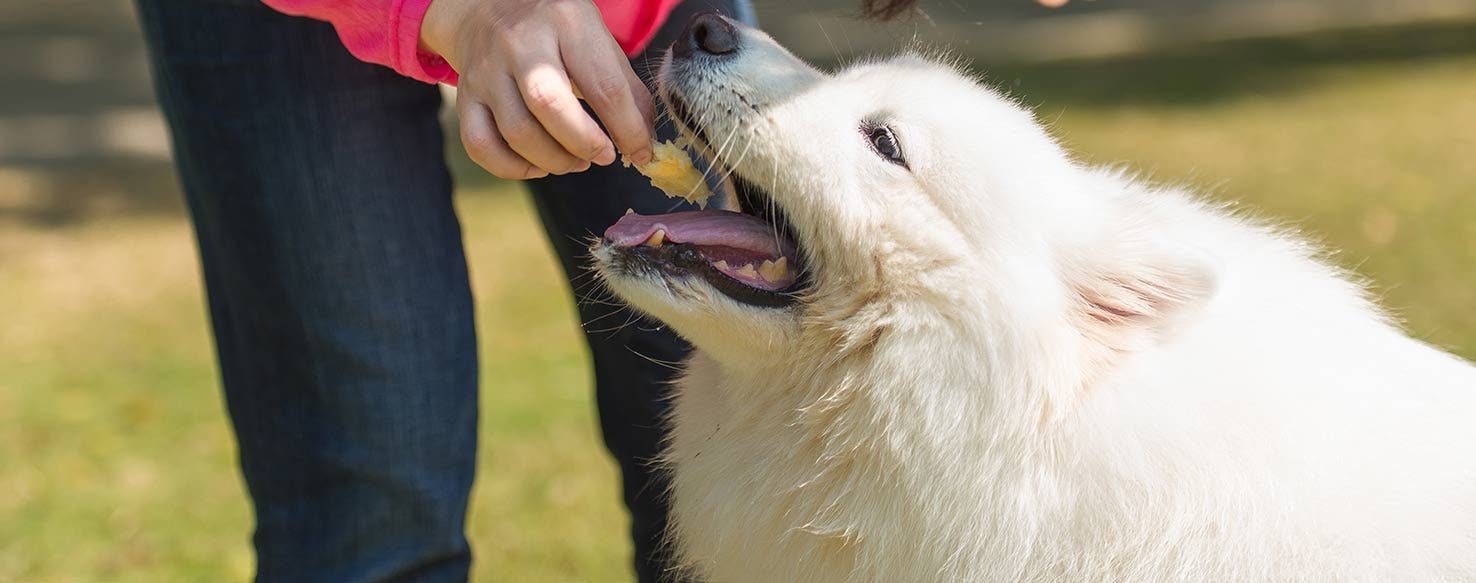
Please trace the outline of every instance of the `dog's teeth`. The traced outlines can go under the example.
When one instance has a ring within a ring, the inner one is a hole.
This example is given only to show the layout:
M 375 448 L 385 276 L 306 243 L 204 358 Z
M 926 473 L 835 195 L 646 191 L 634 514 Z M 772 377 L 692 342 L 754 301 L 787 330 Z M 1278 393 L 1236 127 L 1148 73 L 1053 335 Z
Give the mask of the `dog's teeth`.
M 784 280 L 788 277 L 787 259 L 782 257 L 776 261 L 770 260 L 765 260 L 758 269 L 759 274 L 765 279 L 771 282 L 779 282 Z
M 724 260 L 719 260 L 712 265 L 722 271 L 726 271 L 730 270 L 729 264 Z
M 666 234 L 664 230 L 658 229 L 644 244 L 648 246 L 660 246 L 665 240 Z
M 747 264 L 737 269 L 736 272 L 739 275 L 750 278 L 757 278 L 759 275 L 752 264 Z
M 625 212 L 624 214 L 627 215 L 632 214 L 636 211 L 633 210 L 633 208 L 628 208 Z

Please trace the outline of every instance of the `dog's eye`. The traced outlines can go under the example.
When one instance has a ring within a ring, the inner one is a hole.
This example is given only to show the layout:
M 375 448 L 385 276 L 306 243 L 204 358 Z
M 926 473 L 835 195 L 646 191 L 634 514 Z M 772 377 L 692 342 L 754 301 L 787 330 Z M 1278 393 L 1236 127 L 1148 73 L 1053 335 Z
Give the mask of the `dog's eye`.
M 880 155 L 889 161 L 907 168 L 907 163 L 903 156 L 899 145 L 891 130 L 884 126 L 876 126 L 867 130 L 868 139 L 873 149 Z

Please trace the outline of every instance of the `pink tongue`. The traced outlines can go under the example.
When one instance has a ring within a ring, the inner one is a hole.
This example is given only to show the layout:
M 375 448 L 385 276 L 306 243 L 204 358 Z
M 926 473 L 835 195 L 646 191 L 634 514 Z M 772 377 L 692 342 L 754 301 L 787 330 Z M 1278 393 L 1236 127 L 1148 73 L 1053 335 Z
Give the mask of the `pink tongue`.
M 604 232 L 604 238 L 617 247 L 633 247 L 641 245 L 659 230 L 665 230 L 665 241 L 706 246 L 720 246 L 753 251 L 774 259 L 794 256 L 793 244 L 778 235 L 772 225 L 752 215 L 722 210 L 701 210 L 648 216 L 632 213 L 627 214 Z

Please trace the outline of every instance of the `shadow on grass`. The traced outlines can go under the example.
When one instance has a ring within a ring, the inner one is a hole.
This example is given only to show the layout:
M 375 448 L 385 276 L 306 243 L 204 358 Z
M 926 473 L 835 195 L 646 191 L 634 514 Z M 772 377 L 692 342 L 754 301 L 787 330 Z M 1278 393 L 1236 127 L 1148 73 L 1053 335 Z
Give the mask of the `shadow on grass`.
M 1251 96 L 1281 95 L 1297 91 L 1317 80 L 1306 74 L 1315 69 L 1344 65 L 1405 62 L 1476 54 L 1476 23 L 1464 22 L 1318 33 L 1296 37 L 1229 41 L 1188 46 L 1168 52 L 1117 58 L 1074 60 L 1026 65 L 976 63 L 976 68 L 985 73 L 988 82 L 1002 86 L 1033 103 L 1043 101 L 1061 105 L 1088 104 L 1093 106 L 1138 105 L 1190 107 Z
M 102 160 L 89 162 L 58 162 L 0 166 L 0 221 L 17 221 L 33 227 L 59 227 L 116 216 L 172 216 L 184 214 L 184 205 L 172 166 L 163 161 L 135 161 Z

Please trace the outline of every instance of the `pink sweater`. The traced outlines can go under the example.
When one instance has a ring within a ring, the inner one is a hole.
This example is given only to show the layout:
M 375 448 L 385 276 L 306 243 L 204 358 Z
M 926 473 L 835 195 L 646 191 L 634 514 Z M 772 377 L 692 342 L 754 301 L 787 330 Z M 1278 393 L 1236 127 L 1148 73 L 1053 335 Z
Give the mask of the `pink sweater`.
M 457 74 L 441 57 L 420 49 L 419 38 L 421 23 L 431 0 L 262 0 L 265 4 L 281 12 L 331 22 L 348 51 L 361 60 L 387 66 L 404 75 L 426 82 L 456 84 Z M 644 49 L 679 0 L 594 0 L 609 30 L 626 54 L 632 56 Z

